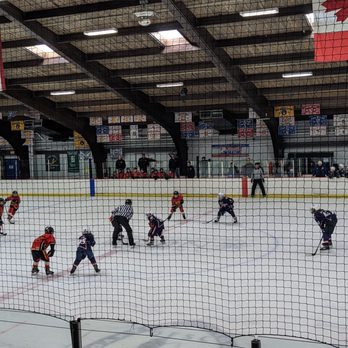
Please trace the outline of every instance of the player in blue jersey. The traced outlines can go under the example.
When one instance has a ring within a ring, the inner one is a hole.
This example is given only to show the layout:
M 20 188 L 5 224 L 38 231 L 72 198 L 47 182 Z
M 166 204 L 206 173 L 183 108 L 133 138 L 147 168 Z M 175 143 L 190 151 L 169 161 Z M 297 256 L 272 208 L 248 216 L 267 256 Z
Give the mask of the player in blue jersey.
M 322 245 L 320 249 L 321 250 L 326 250 L 330 249 L 331 246 L 332 248 L 332 235 L 336 226 L 337 222 L 337 218 L 336 214 L 328 210 L 324 210 L 322 209 L 318 206 L 314 206 L 311 208 L 311 212 L 313 215 L 315 220 L 318 224 L 322 231 Z
M 96 243 L 93 235 L 90 230 L 86 229 L 83 232 L 82 236 L 79 237 L 79 244 L 76 253 L 76 258 L 73 265 L 71 271 L 70 269 L 70 274 L 73 274 L 76 270 L 81 261 L 87 257 L 90 261 L 94 268 L 95 272 L 99 273 L 100 271 L 96 262 L 92 248 Z
M 160 237 L 161 244 L 165 244 L 165 240 L 163 235 L 164 227 L 164 221 L 158 218 L 152 214 L 148 212 L 147 216 L 150 228 L 148 235 L 147 245 L 150 246 L 154 245 L 154 237 L 156 236 Z
M 234 211 L 234 201 L 232 198 L 226 197 L 224 193 L 219 193 L 218 196 L 218 201 L 220 209 L 219 208 L 217 219 L 216 217 L 215 222 L 219 222 L 222 215 L 223 216 L 226 212 L 229 213 L 234 219 L 234 223 L 237 223 L 237 219 L 235 214 Z

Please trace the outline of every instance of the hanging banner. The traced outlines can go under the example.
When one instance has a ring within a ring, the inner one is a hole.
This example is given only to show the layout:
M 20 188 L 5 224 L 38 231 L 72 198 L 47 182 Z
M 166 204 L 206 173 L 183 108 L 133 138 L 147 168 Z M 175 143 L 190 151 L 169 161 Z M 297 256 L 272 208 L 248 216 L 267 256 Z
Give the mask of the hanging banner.
M 339 127 L 348 128 L 348 114 L 338 114 L 333 116 L 333 121 L 334 127 Z
M 133 139 L 138 139 L 139 135 L 139 132 L 138 125 L 130 125 L 130 138 Z
M 219 145 L 212 145 L 212 157 L 216 158 L 217 157 L 245 157 L 249 155 L 249 144 L 226 144 L 222 145 L 218 144 Z
M 295 135 L 296 133 L 296 126 L 292 125 L 287 125 L 283 126 L 279 126 L 278 129 L 278 135 L 282 136 L 286 136 Z
M 279 120 L 279 125 L 282 126 L 294 126 L 295 124 L 295 117 L 280 117 Z
M 11 131 L 21 131 L 25 129 L 25 125 L 24 121 L 11 121 Z
M 68 172 L 69 173 L 79 173 L 80 169 L 79 160 L 79 151 L 67 151 Z
M 161 130 L 159 125 L 157 124 L 148 124 L 147 129 L 148 127 L 148 140 L 160 140 L 161 136 Z
M 327 126 L 328 124 L 327 116 L 325 115 L 322 115 L 318 116 L 310 116 L 309 119 L 309 123 L 310 127 L 314 127 Z
M 109 134 L 97 134 L 97 142 L 100 143 L 108 143 L 109 141 Z
M 213 136 L 213 132 L 214 133 L 212 125 L 208 123 L 200 121 L 198 124 L 199 133 L 199 137 L 202 138 L 209 137 Z
M 175 113 L 175 123 L 183 123 L 192 122 L 192 112 L 179 112 Z
M 310 136 L 326 136 L 327 134 L 327 127 L 325 126 L 312 126 L 314 127 L 310 127 Z
M 128 115 L 126 116 L 121 116 L 121 123 L 132 123 L 134 122 L 133 117 L 132 115 Z
M 267 126 L 263 120 L 257 119 L 256 120 L 256 130 L 255 134 L 258 138 L 259 137 L 269 136 L 269 131 Z
M 108 118 L 108 124 L 119 124 L 121 121 L 121 117 L 119 116 L 111 116 L 109 117 Z
M 335 135 L 340 136 L 347 136 L 348 134 L 348 127 L 344 128 L 337 127 L 336 129 L 335 127 Z
M 274 117 L 278 118 L 281 117 L 294 117 L 294 106 L 275 106 L 274 109 Z
M 78 132 L 74 131 L 74 146 L 76 150 L 88 150 L 89 148 L 87 141 L 81 136 Z
M 121 148 L 112 148 L 111 147 L 110 152 L 111 159 L 117 160 L 120 157 L 118 156 L 123 156 L 123 149 Z
M 315 56 L 314 60 L 317 62 L 327 62 L 348 61 L 348 5 L 347 0 L 313 0 L 314 26 L 314 46 Z
M 181 137 L 185 139 L 189 138 L 193 138 L 196 134 L 195 127 L 195 123 L 193 122 L 182 122 L 184 123 L 180 123 L 180 125 Z
M 46 153 L 45 156 L 46 171 L 51 172 L 52 172 L 60 171 L 60 154 L 58 153 L 53 152 L 51 153 Z
M 254 119 L 238 119 L 237 121 L 238 137 L 242 138 L 253 137 L 254 137 Z
M 303 104 L 301 107 L 301 115 L 320 115 L 320 104 Z
M 99 135 L 108 135 L 109 133 L 109 126 L 96 126 L 96 134 Z
M 23 145 L 28 146 L 33 144 L 34 136 L 34 131 L 32 130 L 25 130 L 21 131 L 21 138 L 24 139 L 25 139 L 25 141 Z
M 259 118 L 258 114 L 253 110 L 255 109 L 249 108 L 249 119 L 255 119 Z
M 122 134 L 109 134 L 109 142 L 117 143 L 122 142 L 123 138 Z
M 134 115 L 133 118 L 134 122 L 137 123 L 143 123 L 147 121 L 147 119 L 146 115 Z
M 122 126 L 108 126 L 109 130 L 108 134 L 113 134 L 122 135 Z M 106 134 L 105 132 L 104 134 Z
M 89 120 L 89 124 L 92 126 L 100 126 L 103 124 L 103 120 L 102 117 L 90 117 Z

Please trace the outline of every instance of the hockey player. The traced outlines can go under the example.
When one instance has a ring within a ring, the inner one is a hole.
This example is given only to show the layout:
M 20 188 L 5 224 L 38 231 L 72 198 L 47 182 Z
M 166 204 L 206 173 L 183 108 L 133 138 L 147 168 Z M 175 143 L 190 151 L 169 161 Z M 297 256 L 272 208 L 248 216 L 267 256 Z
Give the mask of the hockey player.
M 31 251 L 33 260 L 32 273 L 33 275 L 39 273 L 38 265 L 40 260 L 45 261 L 45 269 L 46 275 L 52 275 L 55 273 L 50 270 L 50 257 L 54 256 L 55 248 L 55 244 L 56 242 L 54 236 L 53 237 L 54 229 L 50 226 L 45 228 L 44 234 L 38 237 L 33 241 Z M 47 254 L 46 250 L 50 245 L 50 250 Z
M 179 208 L 180 211 L 184 220 L 186 217 L 183 207 L 184 199 L 183 200 L 183 195 L 177 191 L 173 191 L 173 196 L 171 200 L 172 207 L 171 208 L 170 213 L 167 219 L 169 221 L 171 218 L 174 212 Z
M 130 199 L 126 199 L 125 204 L 118 207 L 112 211 L 112 214 L 109 220 L 112 224 L 114 228 L 112 243 L 116 247 L 119 234 L 122 232 L 122 228 L 123 226 L 126 230 L 128 236 L 129 245 L 134 248 L 135 244 L 134 242 L 132 230 L 129 224 L 129 222 L 133 215 L 132 201 Z
M 2 235 L 6 235 L 6 233 L 4 233 L 3 226 L 4 224 L 2 218 L 3 213 L 5 204 L 5 202 L 4 198 L 0 198 L 0 234 Z
M 89 260 L 94 268 L 95 272 L 99 274 L 100 270 L 98 267 L 92 248 L 96 243 L 94 237 L 94 236 L 89 229 L 85 229 L 82 234 L 83 235 L 79 237 L 79 244 L 76 253 L 76 257 L 73 265 L 71 271 L 70 269 L 70 274 L 73 274 L 76 270 L 81 261 L 88 257 Z
M 154 237 L 156 236 L 160 237 L 161 244 L 165 244 L 165 240 L 163 234 L 164 226 L 164 222 L 149 212 L 147 215 L 146 213 L 149 223 L 150 229 L 148 233 L 148 241 L 146 245 L 150 246 L 154 245 Z
M 336 214 L 328 210 L 323 210 L 322 208 L 321 210 L 319 206 L 314 206 L 311 208 L 311 212 L 313 215 L 315 220 L 318 224 L 320 228 L 322 231 L 322 245 L 320 249 L 321 250 L 329 250 L 332 245 L 332 241 L 331 237 L 334 231 L 335 227 L 337 223 L 337 218 Z
M 237 219 L 235 214 L 234 211 L 234 201 L 232 198 L 226 197 L 224 193 L 219 193 L 218 196 L 218 201 L 220 209 L 219 208 L 217 219 L 215 219 L 215 222 L 219 222 L 221 216 L 223 216 L 227 211 L 234 219 L 234 223 L 237 223 Z
M 9 201 L 10 201 L 10 206 L 8 210 L 8 221 L 12 224 L 14 224 L 14 221 L 12 220 L 15 214 L 19 207 L 21 201 L 17 191 L 13 191 L 11 196 L 9 196 L 5 199 L 5 203 Z

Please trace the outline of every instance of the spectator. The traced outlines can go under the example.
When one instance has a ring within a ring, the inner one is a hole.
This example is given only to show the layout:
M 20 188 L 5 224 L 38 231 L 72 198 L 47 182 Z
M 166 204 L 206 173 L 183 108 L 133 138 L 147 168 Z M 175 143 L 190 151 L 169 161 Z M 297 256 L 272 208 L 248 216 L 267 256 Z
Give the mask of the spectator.
M 156 180 L 159 178 L 158 174 L 158 170 L 154 168 L 151 169 L 150 178 L 152 178 Z
M 137 179 L 140 178 L 141 174 L 139 170 L 135 167 L 134 167 L 132 171 L 132 177 L 133 179 Z
M 121 155 L 118 158 L 117 162 L 116 160 L 116 170 L 118 171 L 122 170 L 120 171 L 124 171 L 126 167 L 126 164 L 122 156 Z
M 125 179 L 129 179 L 132 178 L 132 173 L 130 169 L 131 168 L 127 168 L 124 176 Z
M 195 176 L 195 170 L 193 166 L 189 160 L 187 163 L 187 178 L 194 178 Z
M 152 162 L 157 162 L 155 161 L 157 160 L 146 157 L 144 153 L 143 153 L 141 158 L 139 159 L 138 163 L 139 169 L 147 174 L 147 169 L 149 166 L 151 161 Z
M 330 168 L 330 169 L 327 174 L 328 178 L 331 179 L 337 177 L 337 172 L 335 167 L 333 166 L 331 167 Z
M 255 196 L 255 192 L 257 185 L 260 187 L 263 197 L 267 196 L 266 195 L 265 189 L 264 186 L 264 173 L 259 162 L 256 162 L 255 165 L 251 178 L 251 182 L 253 183 L 251 197 L 253 197 Z
M 125 174 L 124 170 L 119 170 L 117 174 L 117 178 L 120 179 L 125 179 Z
M 345 164 L 339 164 L 338 169 L 338 177 L 345 177 L 346 175 L 346 171 L 344 165 Z
M 167 177 L 167 174 L 165 173 L 163 168 L 160 168 L 159 172 L 158 173 L 158 177 L 159 179 L 163 179 Z
M 323 165 L 322 161 L 318 161 L 317 164 L 314 169 L 313 176 L 318 177 L 325 177 L 327 174 L 327 172 L 324 166 Z
M 169 171 L 167 175 L 169 180 L 169 178 L 175 178 L 175 173 L 173 171 Z
M 226 174 L 230 177 L 238 177 L 240 173 L 238 168 L 234 163 L 232 160 L 230 163 L 230 167 L 228 169 L 228 174 Z
M 139 178 L 145 179 L 143 178 L 148 178 L 147 172 L 143 170 L 140 170 L 140 173 Z
M 172 154 L 168 155 L 170 156 L 169 165 L 169 169 L 170 171 L 175 173 L 176 167 L 176 156 Z
M 290 177 L 290 173 L 291 165 L 290 161 L 289 161 L 285 163 L 284 166 L 284 172 L 288 175 L 286 176 Z
M 280 173 L 280 168 L 281 166 L 279 160 L 276 160 L 275 163 L 275 175 L 281 174 Z

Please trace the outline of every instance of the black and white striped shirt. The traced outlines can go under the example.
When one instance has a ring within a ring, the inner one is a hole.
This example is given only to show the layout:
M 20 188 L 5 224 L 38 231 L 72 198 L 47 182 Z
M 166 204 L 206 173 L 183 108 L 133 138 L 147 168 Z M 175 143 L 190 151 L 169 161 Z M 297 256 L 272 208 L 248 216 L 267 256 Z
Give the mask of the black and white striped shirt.
M 122 216 L 128 219 L 129 220 L 132 218 L 133 214 L 133 209 L 131 205 L 122 205 L 116 208 L 116 209 L 112 211 L 112 218 L 114 218 L 116 216 Z

